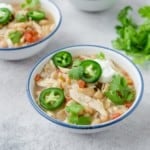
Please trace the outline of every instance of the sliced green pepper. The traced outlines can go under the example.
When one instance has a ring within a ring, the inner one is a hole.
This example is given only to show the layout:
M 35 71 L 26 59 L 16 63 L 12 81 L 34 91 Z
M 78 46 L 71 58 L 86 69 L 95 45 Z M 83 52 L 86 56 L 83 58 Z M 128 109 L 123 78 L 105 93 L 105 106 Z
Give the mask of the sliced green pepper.
M 65 67 L 63 68 L 68 67 L 72 64 L 72 56 L 69 52 L 65 51 L 63 51 L 56 53 L 52 58 L 53 62 L 56 66 Z
M 33 20 L 38 21 L 39 21 L 46 18 L 46 16 L 45 12 L 41 11 L 37 11 L 33 10 L 34 11 L 29 11 L 27 14 L 28 17 Z
M 40 103 L 40 104 L 44 109 L 49 110 L 54 110 L 60 107 L 63 103 L 65 98 L 63 90 L 58 88 L 49 88 L 44 90 L 41 92 L 39 99 Z
M 0 24 L 4 25 L 8 23 L 11 19 L 12 14 L 11 13 L 9 9 L 5 8 L 0 8 Z
M 96 62 L 92 60 L 85 60 L 81 62 L 80 66 L 84 67 L 83 68 L 83 74 L 81 78 L 83 80 L 88 83 L 92 83 L 97 81 L 100 77 L 102 73 L 102 69 L 100 65 Z

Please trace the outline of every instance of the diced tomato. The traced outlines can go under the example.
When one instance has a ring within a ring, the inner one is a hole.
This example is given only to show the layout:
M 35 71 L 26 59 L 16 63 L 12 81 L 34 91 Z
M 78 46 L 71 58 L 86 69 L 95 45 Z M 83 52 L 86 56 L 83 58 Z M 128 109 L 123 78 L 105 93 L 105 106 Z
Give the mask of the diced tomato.
M 65 97 L 67 98 L 65 98 L 67 102 L 71 100 L 72 98 L 68 96 Z
M 31 43 L 35 42 L 39 39 L 38 34 L 36 31 L 32 30 L 29 30 L 25 31 L 24 35 L 25 41 Z
M 39 74 L 38 73 L 35 77 L 35 80 L 36 82 L 42 79 L 41 75 Z
M 85 81 L 81 80 L 78 80 L 77 82 L 80 88 L 85 88 L 86 86 L 86 85 Z
M 119 113 L 115 113 L 113 114 L 112 114 L 111 118 L 114 119 L 118 118 L 121 114 Z
M 130 108 L 132 106 L 132 102 L 128 102 L 124 104 L 126 105 L 125 106 L 128 108 Z
M 60 69 L 57 69 L 56 72 L 59 73 L 57 74 L 62 73 Z

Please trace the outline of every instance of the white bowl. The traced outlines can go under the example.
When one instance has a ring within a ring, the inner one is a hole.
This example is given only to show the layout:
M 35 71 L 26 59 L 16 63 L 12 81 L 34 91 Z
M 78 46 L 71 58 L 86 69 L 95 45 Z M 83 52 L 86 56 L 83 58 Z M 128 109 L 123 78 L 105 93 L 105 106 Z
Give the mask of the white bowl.
M 9 60 L 18 60 L 27 58 L 32 56 L 43 50 L 44 50 L 44 48 L 50 41 L 55 32 L 57 31 L 60 26 L 62 18 L 61 13 L 59 9 L 52 1 L 48 0 L 40 0 L 41 4 L 44 9 L 52 14 L 54 18 L 55 22 L 55 26 L 51 32 L 44 38 L 39 41 L 29 45 L 21 47 L 15 48 L 0 48 L 0 59 Z M 20 3 L 24 0 L 5 0 L 5 3 L 11 3 L 16 2 Z M 4 3 L 4 0 L 0 0 L 0 2 Z
M 70 0 L 71 3 L 77 8 L 84 11 L 90 11 L 92 12 L 96 11 L 100 11 L 105 10 L 111 7 L 116 1 L 117 0 Z
M 109 128 L 113 125 L 114 125 L 118 124 L 121 120 L 126 119 L 128 115 L 130 115 L 135 109 L 138 105 L 142 98 L 144 87 L 143 79 L 141 74 L 139 70 L 127 57 L 120 53 L 112 49 L 100 46 L 92 45 L 79 45 L 77 46 L 73 46 L 65 48 L 57 49 L 59 50 L 52 51 L 36 63 L 31 72 L 28 79 L 27 86 L 27 92 L 29 100 L 32 105 L 36 111 L 51 122 L 55 123 L 56 124 L 61 127 L 65 128 L 66 130 L 71 131 L 77 133 L 92 133 L 104 130 L 105 129 Z M 100 52 L 102 52 L 111 59 L 115 61 L 117 63 L 124 69 L 128 72 L 132 79 L 133 79 L 136 90 L 136 96 L 135 100 L 133 104 L 129 109 L 129 110 L 119 117 L 113 120 L 109 121 L 96 125 L 88 125 L 84 126 L 78 125 L 71 125 L 55 119 L 46 114 L 38 105 L 35 100 L 33 92 L 34 88 L 34 79 L 36 75 L 36 74 L 40 73 L 43 67 L 56 52 L 60 51 L 62 50 L 69 51 L 73 56 L 84 55 L 91 55 L 96 54 Z

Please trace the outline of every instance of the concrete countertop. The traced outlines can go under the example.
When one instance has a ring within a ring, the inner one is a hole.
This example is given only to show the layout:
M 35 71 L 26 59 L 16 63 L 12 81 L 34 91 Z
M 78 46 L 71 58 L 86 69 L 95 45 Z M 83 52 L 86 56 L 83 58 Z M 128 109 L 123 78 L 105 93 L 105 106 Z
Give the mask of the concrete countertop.
M 33 57 L 26 60 L 13 62 L 0 60 L 0 150 L 85 150 L 150 150 L 150 121 L 149 117 L 150 113 L 150 76 L 150 66 L 149 69 L 140 66 L 141 71 L 142 71 L 145 83 L 145 90 L 143 99 L 135 112 L 112 130 L 110 130 L 94 134 L 84 135 L 80 135 L 66 132 L 62 130 L 57 130 L 57 126 L 49 122 L 38 114 L 29 103 L 26 93 L 26 83 L 29 72 L 37 60 L 47 53 L 51 50 L 75 44 L 97 44 L 109 47 L 111 47 L 111 40 L 116 37 L 114 27 L 117 23 L 116 16 L 119 10 L 126 5 L 131 5 L 135 10 L 139 7 L 145 4 L 150 4 L 150 0 L 118 0 L 115 6 L 108 10 L 100 13 L 88 13 L 82 12 L 76 9 L 70 4 L 68 0 L 55 0 L 62 12 L 63 18 L 62 24 L 60 28 L 43 52 Z

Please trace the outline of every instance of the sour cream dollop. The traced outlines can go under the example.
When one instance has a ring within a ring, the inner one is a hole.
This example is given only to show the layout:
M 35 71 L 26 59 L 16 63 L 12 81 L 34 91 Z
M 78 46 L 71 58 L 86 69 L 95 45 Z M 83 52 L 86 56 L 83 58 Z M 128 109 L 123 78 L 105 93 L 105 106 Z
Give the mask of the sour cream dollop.
M 5 8 L 9 9 L 12 13 L 14 12 L 13 7 L 9 4 L 4 3 L 0 3 L 0 8 Z
M 112 78 L 115 74 L 118 74 L 116 72 L 111 66 L 110 62 L 107 60 L 94 59 L 94 61 L 96 61 L 99 65 L 100 63 L 100 65 L 102 68 L 102 74 L 99 80 L 100 82 L 105 83 L 111 82 Z

